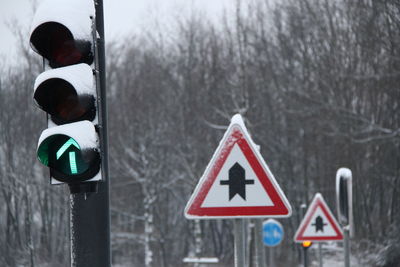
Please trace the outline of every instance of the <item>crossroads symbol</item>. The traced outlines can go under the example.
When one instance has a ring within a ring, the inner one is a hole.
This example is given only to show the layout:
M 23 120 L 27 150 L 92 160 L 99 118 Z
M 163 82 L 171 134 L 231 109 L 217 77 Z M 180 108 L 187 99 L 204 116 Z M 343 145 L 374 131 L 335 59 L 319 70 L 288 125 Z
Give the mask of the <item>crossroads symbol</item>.
M 245 174 L 245 170 L 240 164 L 236 162 L 229 170 L 229 176 L 228 180 L 222 180 L 220 181 L 220 185 L 228 185 L 229 187 L 229 201 L 237 194 L 242 197 L 243 200 L 246 200 L 246 185 L 249 184 L 254 184 L 254 180 L 246 180 Z
M 318 216 L 317 218 L 316 216 L 315 223 L 312 224 L 312 226 L 315 226 L 315 232 L 318 232 L 319 230 L 323 232 L 324 232 L 324 226 L 328 225 L 325 223 L 324 222 L 322 217 L 320 216 Z

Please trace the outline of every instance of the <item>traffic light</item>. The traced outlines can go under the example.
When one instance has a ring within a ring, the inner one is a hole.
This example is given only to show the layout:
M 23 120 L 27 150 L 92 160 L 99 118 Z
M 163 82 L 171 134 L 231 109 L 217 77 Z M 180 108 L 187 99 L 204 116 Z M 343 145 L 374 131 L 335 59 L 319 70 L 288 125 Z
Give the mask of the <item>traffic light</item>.
M 304 249 L 307 249 L 312 246 L 312 241 L 303 241 L 301 244 Z
M 52 184 L 66 183 L 75 188 L 77 184 L 89 181 L 97 181 L 102 179 L 100 168 L 101 162 L 101 150 L 98 131 L 99 112 L 98 86 L 95 67 L 96 51 L 95 7 L 93 0 L 49 0 L 42 3 L 35 14 L 31 29 L 30 42 L 32 49 L 44 58 L 44 71 L 35 80 L 33 97 L 36 104 L 48 114 L 48 128 L 42 132 L 38 144 L 37 155 L 40 162 L 49 167 Z

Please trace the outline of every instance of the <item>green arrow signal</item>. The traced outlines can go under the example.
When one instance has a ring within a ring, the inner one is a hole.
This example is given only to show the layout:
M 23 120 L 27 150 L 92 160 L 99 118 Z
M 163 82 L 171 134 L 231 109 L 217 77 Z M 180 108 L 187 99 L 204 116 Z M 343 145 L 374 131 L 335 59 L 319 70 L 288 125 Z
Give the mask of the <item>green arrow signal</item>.
M 76 160 L 75 156 L 75 152 L 73 151 L 71 152 L 69 152 L 69 157 L 70 163 L 71 173 L 73 174 L 77 174 L 78 171 L 77 170 Z
M 66 142 L 65 142 L 63 146 L 57 151 L 56 156 L 57 160 L 59 159 L 70 146 L 73 145 L 77 148 L 80 149 L 80 148 L 77 142 L 72 138 L 71 138 Z
M 80 148 L 77 142 L 72 138 L 71 138 L 66 142 L 65 142 L 57 152 L 56 155 L 57 160 L 59 159 L 70 146 L 73 145 L 77 148 L 80 149 Z M 71 172 L 72 174 L 76 174 L 78 173 L 76 159 L 76 155 L 74 151 L 70 151 L 72 152 L 69 152 L 69 160 Z

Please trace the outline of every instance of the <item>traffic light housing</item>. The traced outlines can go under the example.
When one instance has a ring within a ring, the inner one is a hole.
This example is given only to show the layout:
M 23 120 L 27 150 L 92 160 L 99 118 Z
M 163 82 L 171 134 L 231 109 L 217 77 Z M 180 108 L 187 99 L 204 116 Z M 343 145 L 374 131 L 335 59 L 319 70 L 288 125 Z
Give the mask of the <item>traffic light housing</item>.
M 94 59 L 93 46 L 93 19 L 95 15 L 94 4 L 92 0 L 46 0 L 38 8 L 33 19 L 30 37 L 30 42 L 32 49 L 46 59 L 50 67 L 55 68 L 80 63 L 92 64 Z
M 98 87 L 95 68 L 96 52 L 95 8 L 93 0 L 49 0 L 42 3 L 35 14 L 31 29 L 30 42 L 32 49 L 44 58 L 44 71 L 35 79 L 33 98 L 38 107 L 48 114 L 48 129 L 44 130 L 39 139 L 37 153 L 38 158 L 41 163 L 50 168 L 51 184 L 66 183 L 75 188 L 78 183 L 101 180 L 101 150 L 98 131 L 99 123 L 98 106 L 99 108 Z
M 71 177 L 73 177 L 72 182 L 81 182 L 92 178 L 100 171 L 100 155 L 97 149 L 97 138 L 94 126 L 91 122 L 87 121 L 78 122 L 51 128 L 45 130 L 40 137 L 39 144 L 37 152 L 39 161 L 50 168 L 50 175 L 61 182 L 71 183 Z
M 44 72 L 37 77 L 34 87 L 34 99 L 37 105 L 51 116 L 51 120 L 54 124 L 59 125 L 84 120 L 94 121 L 96 117 L 96 92 L 95 81 L 92 69 L 88 64 L 77 64 L 56 69 L 52 69 Z
M 338 218 L 339 222 L 343 227 L 344 229 L 348 229 L 350 231 L 350 235 L 353 236 L 354 232 L 353 214 L 352 203 L 352 173 L 350 169 L 346 168 L 339 168 L 336 174 L 336 198 L 338 214 Z

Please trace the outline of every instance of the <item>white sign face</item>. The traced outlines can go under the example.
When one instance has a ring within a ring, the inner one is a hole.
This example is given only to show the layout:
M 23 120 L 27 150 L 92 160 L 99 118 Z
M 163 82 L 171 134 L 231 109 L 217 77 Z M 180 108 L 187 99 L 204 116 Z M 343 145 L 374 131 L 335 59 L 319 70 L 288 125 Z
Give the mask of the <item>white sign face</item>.
M 235 115 L 232 119 L 231 123 L 212 158 L 189 201 L 185 209 L 185 216 L 190 219 L 213 218 L 263 217 L 287 217 L 291 215 L 291 207 L 254 143 L 250 137 L 240 115 Z
M 331 236 L 336 235 L 336 232 L 332 225 L 329 221 L 327 217 L 320 207 L 317 207 L 317 208 L 314 213 L 305 229 L 304 234 L 304 236 L 320 236 L 327 237 Z
M 257 206 L 272 206 L 273 204 L 270 198 L 251 167 L 248 162 L 239 146 L 236 143 L 233 147 L 231 152 L 227 158 L 225 163 L 221 169 L 201 206 L 202 207 L 219 207 L 223 206 L 230 207 Z M 229 184 L 225 184 L 224 181 L 229 181 L 229 172 L 235 164 L 239 164 L 244 170 L 244 183 L 249 183 L 244 185 L 243 194 L 237 193 L 230 198 L 230 189 Z
M 310 205 L 308 210 L 295 235 L 295 242 L 300 242 L 308 240 L 311 241 L 323 241 L 342 240 L 343 236 L 342 231 L 340 227 L 329 208 L 325 202 L 321 194 L 317 193 Z

